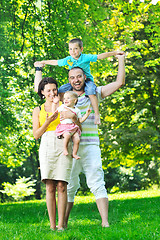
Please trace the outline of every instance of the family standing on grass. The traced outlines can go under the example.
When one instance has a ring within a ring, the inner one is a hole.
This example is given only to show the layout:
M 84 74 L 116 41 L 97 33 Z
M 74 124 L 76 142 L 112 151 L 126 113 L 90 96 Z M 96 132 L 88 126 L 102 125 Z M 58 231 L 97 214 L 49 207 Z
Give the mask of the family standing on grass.
M 82 54 L 83 48 L 83 42 L 79 39 L 72 39 L 69 43 L 69 50 L 70 56 L 63 59 L 55 60 L 45 60 L 34 64 L 36 70 L 34 86 L 41 99 L 45 99 L 45 103 L 35 108 L 33 112 L 33 134 L 36 139 L 41 138 L 39 154 L 41 177 L 42 181 L 46 184 L 46 198 L 47 206 L 50 222 L 50 228 L 53 230 L 63 231 L 67 226 L 70 213 L 74 203 L 74 198 L 79 187 L 79 174 L 83 171 L 86 177 L 87 184 L 90 190 L 94 195 L 96 199 L 96 203 L 102 220 L 102 227 L 109 227 L 108 218 L 108 198 L 105 186 L 103 169 L 102 168 L 101 153 L 99 145 L 98 128 L 98 124 L 100 124 L 100 117 L 98 108 L 98 104 L 105 98 L 113 93 L 125 84 L 125 66 L 124 61 L 125 57 L 124 52 L 120 51 L 107 52 L 100 54 Z M 90 72 L 90 62 L 96 62 L 97 60 L 106 58 L 114 55 L 118 60 L 118 73 L 115 81 L 104 86 L 97 87 L 93 81 L 93 77 Z M 46 64 L 62 66 L 69 66 L 69 83 L 65 84 L 58 89 L 58 84 L 53 78 L 49 77 L 42 78 L 42 69 Z M 56 226 L 56 190 L 58 195 L 58 226 Z

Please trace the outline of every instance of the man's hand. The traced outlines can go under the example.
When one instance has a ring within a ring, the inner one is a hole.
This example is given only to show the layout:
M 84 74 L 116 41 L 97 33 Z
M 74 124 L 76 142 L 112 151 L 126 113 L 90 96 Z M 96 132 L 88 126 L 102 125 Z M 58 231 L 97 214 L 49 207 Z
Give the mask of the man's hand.
M 76 117 L 75 113 L 74 113 L 70 110 L 68 109 L 62 112 L 61 113 L 61 118 L 60 116 L 61 120 L 62 121 L 66 119 L 72 119 L 74 121 L 78 120 L 77 119 L 77 115 Z
M 125 53 L 123 54 L 118 54 L 115 56 L 118 60 L 123 59 L 125 59 Z
M 118 50 L 113 52 L 115 57 L 118 55 L 125 55 L 125 52 L 121 51 L 122 50 Z

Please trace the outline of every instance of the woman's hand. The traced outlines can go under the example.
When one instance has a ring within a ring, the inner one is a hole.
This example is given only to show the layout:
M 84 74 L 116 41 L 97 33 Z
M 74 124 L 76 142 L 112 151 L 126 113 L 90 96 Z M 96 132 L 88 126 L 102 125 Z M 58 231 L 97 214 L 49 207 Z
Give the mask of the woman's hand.
M 56 110 L 50 117 L 48 113 L 47 112 L 46 118 L 46 122 L 50 123 L 49 124 L 56 119 L 57 119 L 58 115 L 58 111 Z

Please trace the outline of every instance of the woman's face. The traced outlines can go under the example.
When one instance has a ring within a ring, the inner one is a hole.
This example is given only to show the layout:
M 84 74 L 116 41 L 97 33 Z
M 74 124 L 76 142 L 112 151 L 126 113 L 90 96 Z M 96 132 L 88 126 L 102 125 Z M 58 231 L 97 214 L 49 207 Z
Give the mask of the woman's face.
M 44 90 L 41 91 L 44 96 L 45 96 L 46 100 L 51 101 L 53 101 L 55 97 L 56 97 L 58 92 L 55 84 L 49 84 L 51 83 L 47 84 L 44 86 Z

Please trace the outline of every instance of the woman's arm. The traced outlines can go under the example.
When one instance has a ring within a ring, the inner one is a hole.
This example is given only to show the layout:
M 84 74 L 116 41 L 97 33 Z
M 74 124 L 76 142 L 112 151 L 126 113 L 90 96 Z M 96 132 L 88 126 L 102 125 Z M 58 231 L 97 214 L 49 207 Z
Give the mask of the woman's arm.
M 33 135 L 36 140 L 40 138 L 46 130 L 50 123 L 55 120 L 58 116 L 58 111 L 55 112 L 50 116 L 49 117 L 47 113 L 46 120 L 42 126 L 40 126 L 39 117 L 40 110 L 39 107 L 36 107 L 33 111 L 32 119 L 33 121 Z

